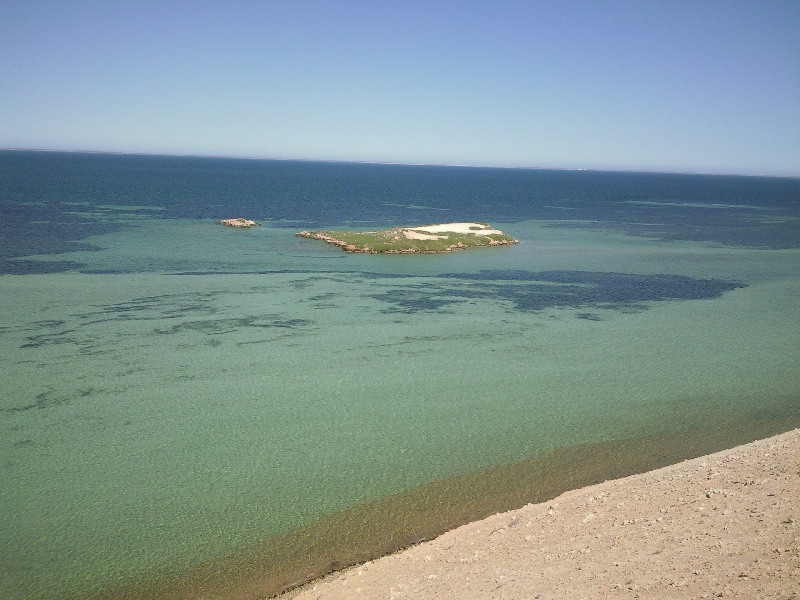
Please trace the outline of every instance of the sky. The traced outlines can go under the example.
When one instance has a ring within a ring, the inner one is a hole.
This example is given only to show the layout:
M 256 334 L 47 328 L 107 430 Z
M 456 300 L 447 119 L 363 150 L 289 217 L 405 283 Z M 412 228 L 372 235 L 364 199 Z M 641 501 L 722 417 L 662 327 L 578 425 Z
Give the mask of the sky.
M 87 1 L 59 2 L 0 0 L 0 148 L 12 148 L 296 159 L 548 168 L 677 171 L 800 176 L 800 5 L 798 1 L 503 2 L 330 1 L 250 2 Z

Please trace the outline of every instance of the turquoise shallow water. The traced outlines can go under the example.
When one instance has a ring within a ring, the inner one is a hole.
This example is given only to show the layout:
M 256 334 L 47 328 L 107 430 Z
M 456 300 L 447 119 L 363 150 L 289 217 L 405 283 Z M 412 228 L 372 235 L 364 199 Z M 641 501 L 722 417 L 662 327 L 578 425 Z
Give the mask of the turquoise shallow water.
M 540 171 L 18 152 L 0 152 L 0 598 L 175 598 L 264 596 L 302 579 L 403 545 L 471 519 L 597 480 L 660 465 L 800 425 L 800 289 L 800 184 L 798 180 L 658 174 Z M 299 229 L 375 227 L 485 220 L 521 240 L 515 247 L 426 256 L 355 256 L 293 235 Z M 216 222 L 234 215 L 261 220 L 264 227 L 236 232 Z
M 491 224 L 521 240 L 515 247 L 426 256 L 349 255 L 329 246 L 293 237 L 294 230 L 271 221 L 256 229 L 235 232 L 208 219 L 159 219 L 147 211 L 126 211 L 128 227 L 84 240 L 99 249 L 27 258 L 77 262 L 83 270 L 1 277 L 0 463 L 4 471 L 0 497 L 0 595 L 4 598 L 81 598 L 112 585 L 136 584 L 247 548 L 337 511 L 433 482 L 585 444 L 642 438 L 724 424 L 740 427 L 756 419 L 793 420 L 800 415 L 800 250 L 715 245 L 697 241 L 660 241 L 602 229 L 565 227 L 553 219 Z

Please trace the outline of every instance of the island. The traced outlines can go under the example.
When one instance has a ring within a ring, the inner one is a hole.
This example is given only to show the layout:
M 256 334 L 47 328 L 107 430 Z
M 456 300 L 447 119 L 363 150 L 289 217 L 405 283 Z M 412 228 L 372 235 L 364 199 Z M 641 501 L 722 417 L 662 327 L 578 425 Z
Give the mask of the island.
M 449 223 L 416 227 L 401 227 L 380 231 L 351 232 L 341 231 L 300 231 L 296 236 L 320 240 L 339 247 L 344 251 L 356 253 L 385 254 L 433 253 L 452 252 L 471 248 L 490 247 L 517 244 L 518 241 L 485 223 Z
M 240 218 L 236 218 L 224 219 L 220 221 L 220 224 L 227 226 L 238 228 L 249 228 L 257 226 L 260 226 L 260 223 L 250 220 L 239 217 Z

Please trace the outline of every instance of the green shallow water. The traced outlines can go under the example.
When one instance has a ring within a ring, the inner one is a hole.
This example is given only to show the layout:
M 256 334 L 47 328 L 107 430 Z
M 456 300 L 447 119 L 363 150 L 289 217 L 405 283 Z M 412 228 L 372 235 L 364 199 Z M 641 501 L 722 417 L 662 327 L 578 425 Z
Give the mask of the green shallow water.
M 137 227 L 89 240 L 104 250 L 58 256 L 85 263 L 92 272 L 1 277 L 0 461 L 4 478 L 0 493 L 0 596 L 7 598 L 83 598 L 93 594 L 137 597 L 156 589 L 184 598 L 206 588 L 233 595 L 269 579 L 265 594 L 331 567 L 384 552 L 485 514 L 547 497 L 569 487 L 658 466 L 795 427 L 800 416 L 800 253 L 796 250 L 760 250 L 653 241 L 538 222 L 493 224 L 521 241 L 516 247 L 427 256 L 353 256 L 271 226 L 235 232 L 208 221 L 142 220 Z M 611 297 L 596 294 L 592 277 L 574 274 L 595 274 L 640 291 Z M 570 273 L 572 284 L 539 279 L 532 304 L 530 282 L 511 273 Z M 660 298 L 657 286 L 684 289 L 676 297 Z

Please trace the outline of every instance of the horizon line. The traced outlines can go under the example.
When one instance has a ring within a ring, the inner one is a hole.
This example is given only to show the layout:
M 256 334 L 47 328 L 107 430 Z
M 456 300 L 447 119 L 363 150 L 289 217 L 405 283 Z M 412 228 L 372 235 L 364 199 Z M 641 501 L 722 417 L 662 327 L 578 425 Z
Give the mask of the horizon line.
M 800 174 L 782 174 L 758 172 L 746 173 L 731 171 L 720 171 L 648 169 L 588 167 L 526 166 L 483 165 L 479 164 L 402 162 L 396 161 L 295 158 L 283 158 L 240 155 L 187 154 L 175 153 L 96 150 L 71 150 L 44 148 L 2 147 L 0 152 L 31 152 L 77 154 L 99 154 L 129 156 L 219 159 L 288 162 L 329 163 L 399 166 L 440 167 L 486 169 L 521 170 L 552 171 L 583 171 L 607 173 L 629 173 L 720 176 L 758 177 L 800 179 Z

